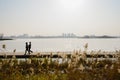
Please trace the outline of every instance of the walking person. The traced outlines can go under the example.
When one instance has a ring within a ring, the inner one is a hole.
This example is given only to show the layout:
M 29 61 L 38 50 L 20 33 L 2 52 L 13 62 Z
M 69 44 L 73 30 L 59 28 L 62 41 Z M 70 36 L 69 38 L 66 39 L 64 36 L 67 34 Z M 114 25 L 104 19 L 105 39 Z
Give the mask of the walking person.
M 26 55 L 27 51 L 29 54 L 28 47 L 29 47 L 28 42 L 24 43 L 26 44 L 25 49 L 25 54 L 23 55 Z
M 28 52 L 29 54 L 34 52 L 31 50 L 31 42 L 29 42 L 28 48 Z

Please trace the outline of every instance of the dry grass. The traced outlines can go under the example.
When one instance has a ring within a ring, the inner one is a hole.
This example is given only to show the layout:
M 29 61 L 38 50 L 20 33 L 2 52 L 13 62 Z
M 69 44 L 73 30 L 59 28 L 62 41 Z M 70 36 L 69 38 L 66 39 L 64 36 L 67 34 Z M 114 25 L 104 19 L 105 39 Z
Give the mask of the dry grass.
M 93 60 L 94 59 L 89 60 L 87 59 L 86 54 L 88 53 L 87 50 L 88 44 L 85 45 L 85 50 L 83 51 L 74 51 L 72 55 L 71 54 L 71 58 L 67 58 L 67 56 L 66 54 L 58 55 L 63 57 L 61 61 L 59 57 L 58 58 L 54 60 L 50 57 L 52 56 L 52 52 L 51 54 L 50 52 L 51 56 L 49 57 L 39 59 L 37 58 L 40 54 L 39 52 L 36 56 L 36 58 L 30 58 L 26 60 L 18 60 L 14 57 L 10 59 L 1 59 L 0 62 L 0 80 L 120 80 L 120 51 L 118 51 L 114 52 L 115 56 L 117 60 L 115 61 L 109 60 L 108 58 L 110 57 L 107 57 L 103 60 L 98 60 L 97 58 Z M 103 53 L 104 52 L 99 51 L 97 52 L 91 51 L 91 55 Z

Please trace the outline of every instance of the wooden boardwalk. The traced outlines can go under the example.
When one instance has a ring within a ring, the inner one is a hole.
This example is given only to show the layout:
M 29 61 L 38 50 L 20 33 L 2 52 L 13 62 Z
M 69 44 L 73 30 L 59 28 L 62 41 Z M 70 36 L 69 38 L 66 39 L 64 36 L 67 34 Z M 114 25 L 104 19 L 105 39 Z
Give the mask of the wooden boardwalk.
M 50 52 L 43 52 L 45 53 L 40 53 L 38 56 L 38 53 L 33 53 L 29 55 L 27 55 L 29 54 L 25 55 L 22 53 L 6 53 L 8 55 L 4 55 L 6 54 L 4 53 L 0 53 L 0 59 L 8 58 L 12 58 L 15 57 L 19 59 L 20 57 L 20 59 L 25 58 L 44 58 L 48 57 L 55 58 L 61 58 L 63 57 L 58 54 L 64 55 L 62 54 L 66 54 L 67 58 L 71 58 L 72 53 L 71 55 L 72 52 L 52 52 L 52 56 Z M 115 54 L 96 54 L 92 55 L 90 54 L 86 54 L 86 57 L 89 58 L 105 58 L 109 57 L 110 58 L 114 58 Z M 80 55 L 82 55 L 81 53 Z

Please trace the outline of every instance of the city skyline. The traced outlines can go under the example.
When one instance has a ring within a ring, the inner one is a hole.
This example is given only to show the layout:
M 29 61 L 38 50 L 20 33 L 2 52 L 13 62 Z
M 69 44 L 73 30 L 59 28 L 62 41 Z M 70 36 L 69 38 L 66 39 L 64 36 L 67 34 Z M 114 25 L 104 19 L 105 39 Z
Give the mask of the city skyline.
M 64 33 L 74 33 L 77 35 L 82 35 L 80 36 L 87 35 L 120 35 L 120 0 L 18 0 L 20 1 L 14 0 L 0 0 L 0 33 L 2 33 L 5 35 L 17 35 L 25 33 L 25 34 L 34 35 L 58 35 Z
M 63 33 L 60 35 L 34 35 L 24 34 L 18 35 L 4 36 L 2 33 L 1 36 L 0 34 L 1 38 L 5 39 L 9 38 L 7 39 L 21 38 L 37 38 L 35 39 L 40 38 L 120 38 L 120 35 L 118 36 L 104 35 L 80 35 L 82 36 L 78 35 L 77 35 L 73 33 Z

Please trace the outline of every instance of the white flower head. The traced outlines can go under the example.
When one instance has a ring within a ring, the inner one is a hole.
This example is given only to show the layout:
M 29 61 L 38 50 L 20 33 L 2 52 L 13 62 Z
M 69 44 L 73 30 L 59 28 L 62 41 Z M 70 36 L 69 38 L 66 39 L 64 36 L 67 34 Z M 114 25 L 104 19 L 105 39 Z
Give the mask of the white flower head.
M 84 64 L 80 64 L 79 69 L 82 71 L 86 68 L 82 65 Z

